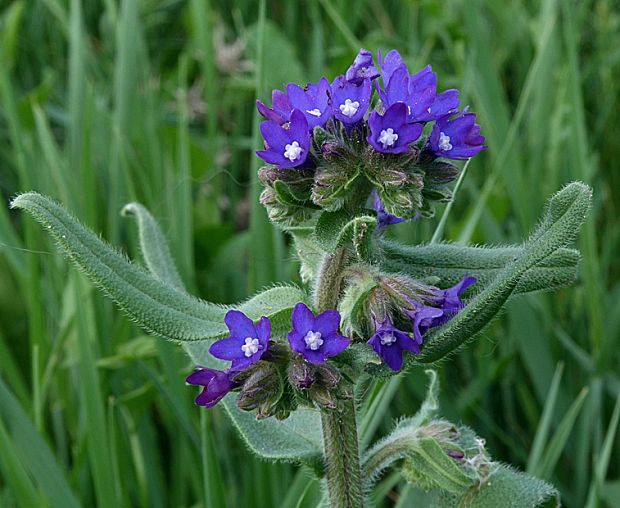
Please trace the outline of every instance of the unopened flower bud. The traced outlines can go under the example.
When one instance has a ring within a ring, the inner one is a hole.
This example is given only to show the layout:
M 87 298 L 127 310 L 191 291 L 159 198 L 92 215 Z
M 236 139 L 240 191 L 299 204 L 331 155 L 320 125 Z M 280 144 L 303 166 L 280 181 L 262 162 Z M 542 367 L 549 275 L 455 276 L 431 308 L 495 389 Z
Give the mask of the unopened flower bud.
M 317 366 L 317 371 L 318 383 L 323 386 L 329 389 L 334 388 L 337 386 L 340 380 L 341 376 L 337 368 L 328 364 L 324 364 Z
M 289 380 L 292 385 L 297 388 L 303 390 L 310 388 L 314 383 L 316 379 L 316 372 L 317 368 L 313 365 L 307 362 L 299 355 L 293 355 L 289 368 L 288 373 Z
M 310 388 L 309 393 L 310 398 L 320 407 L 324 409 L 335 409 L 337 406 L 337 401 L 332 391 L 326 388 L 315 385 Z
M 275 405 L 282 395 L 283 389 L 283 383 L 277 368 L 273 363 L 265 362 L 260 362 L 243 384 L 241 391 L 237 399 L 237 404 L 240 409 L 249 411 L 265 404 L 271 405 Z

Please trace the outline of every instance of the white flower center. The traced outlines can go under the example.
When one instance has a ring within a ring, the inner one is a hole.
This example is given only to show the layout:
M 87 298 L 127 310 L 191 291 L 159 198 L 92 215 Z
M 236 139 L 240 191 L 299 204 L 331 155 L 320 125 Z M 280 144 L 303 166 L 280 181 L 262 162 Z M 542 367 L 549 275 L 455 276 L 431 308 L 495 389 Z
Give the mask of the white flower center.
M 351 99 L 346 99 L 344 103 L 339 106 L 339 108 L 342 114 L 350 118 L 354 116 L 357 112 L 361 104 L 357 101 L 351 101 Z
M 304 339 L 307 349 L 314 351 L 318 350 L 323 344 L 325 340 L 322 340 L 320 332 L 309 331 L 305 336 Z
M 292 144 L 286 144 L 284 154 L 282 154 L 292 162 L 300 158 L 301 154 L 302 154 L 303 150 L 297 141 L 294 140 Z
M 244 353 L 246 357 L 250 357 L 254 354 L 258 352 L 261 347 L 257 338 L 246 337 L 245 344 L 241 345 L 241 349 Z
M 439 148 L 443 151 L 447 151 L 452 150 L 453 146 L 450 142 L 451 138 L 443 132 L 440 132 L 439 142 L 438 144 Z
M 320 117 L 321 115 L 321 111 L 317 108 L 310 110 L 306 110 L 307 113 L 316 117 Z
M 383 144 L 383 148 L 392 147 L 398 139 L 398 134 L 394 132 L 392 128 L 385 129 L 387 130 L 382 130 L 379 136 L 378 141 Z
M 388 333 L 384 333 L 380 338 L 381 345 L 386 346 L 390 346 L 397 341 L 397 339 L 394 335 L 393 333 L 389 332 Z

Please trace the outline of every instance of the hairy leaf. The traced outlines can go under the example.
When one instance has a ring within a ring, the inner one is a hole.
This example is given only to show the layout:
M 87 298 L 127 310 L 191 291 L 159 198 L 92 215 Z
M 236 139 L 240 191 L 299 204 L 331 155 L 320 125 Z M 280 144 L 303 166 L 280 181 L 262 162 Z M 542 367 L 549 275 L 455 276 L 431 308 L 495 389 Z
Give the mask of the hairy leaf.
M 460 506 L 470 508 L 495 508 L 499 507 L 514 508 L 560 507 L 560 497 L 558 491 L 550 484 L 532 476 L 519 472 L 504 464 L 497 464 L 494 470 L 483 483 L 472 486 L 464 496 L 456 496 L 445 493 L 438 493 L 433 506 L 437 508 L 451 508 L 455 506 Z
M 479 286 L 484 286 L 491 282 L 505 268 L 523 255 L 524 246 L 488 247 L 475 247 L 447 244 L 439 244 L 416 246 L 405 246 L 389 240 L 382 240 L 381 245 L 384 257 L 381 263 L 382 268 L 388 271 L 404 273 L 418 279 L 433 277 L 439 278 L 441 287 L 448 287 L 454 285 L 465 275 L 471 275 L 477 278 Z M 576 249 L 561 248 L 524 273 L 514 290 L 515 294 L 554 289 L 572 284 L 577 277 L 577 266 L 581 256 Z
M 591 197 L 591 189 L 583 183 L 574 181 L 551 198 L 546 213 L 530 239 L 524 245 L 524 251 L 518 258 L 501 272 L 496 277 L 486 288 L 472 299 L 465 308 L 427 340 L 421 355 L 415 358 L 422 363 L 430 363 L 438 360 L 460 347 L 483 329 L 499 311 L 503 305 L 514 292 L 526 273 L 559 250 L 570 244 L 576 237 L 588 211 Z
M 155 219 L 145 207 L 139 203 L 135 203 L 126 204 L 121 213 L 126 216 L 134 216 L 138 224 L 139 237 L 142 255 L 148 268 L 151 273 L 161 279 L 163 282 L 173 286 L 178 289 L 186 290 L 173 260 L 167 241 Z
M 178 341 L 206 341 L 224 336 L 227 332 L 223 320 L 227 307 L 199 300 L 181 289 L 177 289 L 162 281 L 161 277 L 169 276 L 173 268 L 163 268 L 161 262 L 170 262 L 169 256 L 162 255 L 161 249 L 157 254 L 153 253 L 154 244 L 150 241 L 164 236 L 159 233 L 144 234 L 141 238 L 149 241 L 142 244 L 143 251 L 149 250 L 147 265 L 155 262 L 157 276 L 152 275 L 131 261 L 84 226 L 73 216 L 50 198 L 32 192 L 18 196 L 12 203 L 13 208 L 25 209 L 52 235 L 66 255 L 99 287 L 110 297 L 135 321 L 150 333 Z M 294 304 L 305 299 L 305 294 L 298 288 L 285 286 L 272 288 L 235 307 L 243 311 L 254 321 L 265 315 L 277 323 L 287 320 Z M 207 347 L 206 343 L 196 347 Z
M 368 215 L 364 215 L 351 218 L 349 214 L 344 211 L 339 211 L 335 212 L 326 212 L 322 213 L 318 220 L 315 231 L 314 237 L 319 246 L 327 252 L 332 252 L 336 249 L 347 244 L 352 244 L 357 255 L 362 259 L 369 259 L 372 255 L 372 249 L 373 235 L 376 229 L 377 222 L 376 217 Z

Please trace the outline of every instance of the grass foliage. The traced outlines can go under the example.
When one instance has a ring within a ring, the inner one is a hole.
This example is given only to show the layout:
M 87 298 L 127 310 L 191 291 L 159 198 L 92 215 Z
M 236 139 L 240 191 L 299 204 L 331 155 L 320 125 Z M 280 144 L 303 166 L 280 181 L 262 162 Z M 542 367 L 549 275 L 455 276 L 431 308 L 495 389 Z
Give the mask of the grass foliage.
M 620 487 L 618 415 L 620 408 L 620 221 L 620 144 L 620 10 L 614 0 L 425 0 L 421 1 L 333 0 L 280 1 L 134 0 L 7 0 L 0 3 L 0 193 L 5 204 L 19 191 L 34 190 L 55 197 L 113 244 L 140 261 L 135 224 L 120 214 L 125 203 L 140 202 L 163 224 L 183 283 L 201 298 L 220 303 L 240 301 L 264 285 L 297 279 L 298 264 L 283 234 L 271 227 L 258 200 L 258 121 L 253 102 L 290 81 L 304 82 L 344 71 L 361 45 L 371 50 L 398 48 L 415 69 L 432 62 L 442 89 L 457 87 L 478 116 L 490 149 L 472 161 L 443 229 L 443 239 L 458 243 L 517 244 L 533 227 L 546 199 L 568 181 L 580 179 L 594 187 L 594 207 L 577 245 L 583 254 L 578 284 L 555 293 L 528 295 L 515 300 L 475 344 L 440 366 L 442 413 L 483 435 L 493 456 L 558 485 L 566 507 L 618 506 Z M 48 237 L 29 218 L 0 206 L 0 506 L 303 507 L 317 506 L 321 486 L 293 465 L 261 463 L 243 447 L 222 410 L 204 411 L 191 404 L 196 392 L 183 384 L 193 365 L 177 346 L 143 334 L 61 257 Z M 370 386 L 362 420 L 363 440 L 368 444 L 390 429 L 396 417 L 415 413 L 426 389 L 422 370 Z M 425 496 L 392 474 L 380 479 L 376 496 L 381 506 L 421 506 Z M 439 220 L 395 225 L 392 236 L 408 242 L 429 241 Z

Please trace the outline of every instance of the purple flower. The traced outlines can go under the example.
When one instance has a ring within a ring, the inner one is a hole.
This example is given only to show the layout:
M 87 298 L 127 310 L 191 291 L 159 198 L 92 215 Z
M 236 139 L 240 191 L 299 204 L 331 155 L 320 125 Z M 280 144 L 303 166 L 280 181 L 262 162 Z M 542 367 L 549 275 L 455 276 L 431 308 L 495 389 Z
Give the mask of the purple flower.
M 186 382 L 191 385 L 204 386 L 204 390 L 199 394 L 195 400 L 196 404 L 207 408 L 211 408 L 216 404 L 232 389 L 239 385 L 230 380 L 231 374 L 231 370 L 222 371 L 206 368 L 202 368 L 190 374 L 186 379 Z
M 269 319 L 263 316 L 256 326 L 245 314 L 236 310 L 229 310 L 225 317 L 225 322 L 230 332 L 230 337 L 216 341 L 208 351 L 217 358 L 232 361 L 231 370 L 240 371 L 259 361 L 268 348 L 271 328 Z
M 413 340 L 409 334 L 394 327 L 389 317 L 381 323 L 375 322 L 375 333 L 368 341 L 378 355 L 393 371 L 397 371 L 401 370 L 403 363 L 403 353 L 405 350 L 415 353 L 420 353 L 419 345 Z
M 312 129 L 317 126 L 324 126 L 331 116 L 331 110 L 329 102 L 329 97 L 330 85 L 327 79 L 322 77 L 317 84 L 308 84 L 304 89 L 291 82 L 286 88 L 289 102 L 292 108 L 300 110 L 305 115 L 309 128 Z
M 262 159 L 271 164 L 277 165 L 281 168 L 291 168 L 299 166 L 305 162 L 309 153 L 311 141 L 311 137 L 306 118 L 302 112 L 298 110 L 294 110 L 290 116 L 290 122 L 283 127 L 276 122 L 272 121 L 266 121 L 261 123 L 260 128 L 261 133 L 265 141 L 266 149 L 256 152 Z
M 418 139 L 422 132 L 423 128 L 421 124 L 408 124 L 407 106 L 403 103 L 396 103 L 389 107 L 382 117 L 376 110 L 371 114 L 368 122 L 371 131 L 367 139 L 370 144 L 379 152 L 389 154 L 399 154 L 409 151 L 409 144 Z
M 380 231 L 386 228 L 387 226 L 403 222 L 406 220 L 391 214 L 387 213 L 383 204 L 376 190 L 373 193 L 373 204 L 375 209 L 377 213 L 378 224 L 377 229 Z
M 338 333 L 340 322 L 340 314 L 335 310 L 327 310 L 315 317 L 311 310 L 304 303 L 298 303 L 293 310 L 292 317 L 293 330 L 288 335 L 288 339 L 293 351 L 300 353 L 308 362 L 315 364 L 324 363 L 328 358 L 340 354 L 349 345 L 350 340 Z
M 372 80 L 379 76 L 379 72 L 373 63 L 372 53 L 364 49 L 361 48 L 353 63 L 347 71 L 345 77 L 348 82 L 358 85 L 367 79 Z
M 444 316 L 444 312 L 442 309 L 423 305 L 412 302 L 414 305 L 414 310 L 406 312 L 411 319 L 414 337 L 417 344 L 421 346 L 423 342 L 423 336 L 429 328 L 438 326 L 447 320 L 441 321 Z
M 361 120 L 369 107 L 372 89 L 369 79 L 362 80 L 358 85 L 346 80 L 343 76 L 338 76 L 331 85 L 331 94 L 332 110 L 335 117 L 346 125 L 354 124 Z
M 464 305 L 460 297 L 464 291 L 477 282 L 475 277 L 466 275 L 453 287 L 443 290 L 439 290 L 442 300 L 440 305 L 442 309 L 447 316 L 452 316 L 462 309 Z
M 465 108 L 462 112 L 452 119 L 448 115 L 437 120 L 431 132 L 429 139 L 429 143 L 432 151 L 439 157 L 443 157 L 451 159 L 460 159 L 464 160 L 472 157 L 487 147 L 483 145 L 485 140 L 484 136 L 480 135 L 480 126 L 475 123 L 476 116 Z
M 428 110 L 432 107 L 436 94 L 436 76 L 429 66 L 412 76 L 409 75 L 407 68 L 403 65 L 394 70 L 389 81 L 386 86 L 384 91 L 379 92 L 383 104 L 387 108 L 397 103 L 405 103 L 407 106 L 408 122 L 419 122 L 429 114 Z
M 454 286 L 445 290 L 437 289 L 433 291 L 432 304 L 435 306 L 429 306 L 420 304 L 414 301 L 410 301 L 414 309 L 406 312 L 411 319 L 415 339 L 417 343 L 421 345 L 423 341 L 423 337 L 427 330 L 433 327 L 441 326 L 449 320 L 462 309 L 464 305 L 461 299 L 462 293 L 469 287 L 477 282 L 477 279 L 471 276 L 464 276 L 461 281 Z
M 457 111 L 460 104 L 459 95 L 459 91 L 456 89 L 450 89 L 436 95 L 433 102 L 425 112 L 419 117 L 419 121 L 424 122 L 429 122 L 435 120 L 447 115 L 452 115 Z
M 272 95 L 272 107 L 268 108 L 265 104 L 258 100 L 256 102 L 259 113 L 268 120 L 281 125 L 289 121 L 291 114 L 293 108 L 291 106 L 287 96 L 285 93 L 279 90 L 273 90 Z
M 402 67 L 408 68 L 400 55 L 397 50 L 393 49 L 386 56 L 384 60 L 382 57 L 381 51 L 378 52 L 378 59 L 381 70 L 383 83 L 386 87 L 394 71 L 399 68 Z

